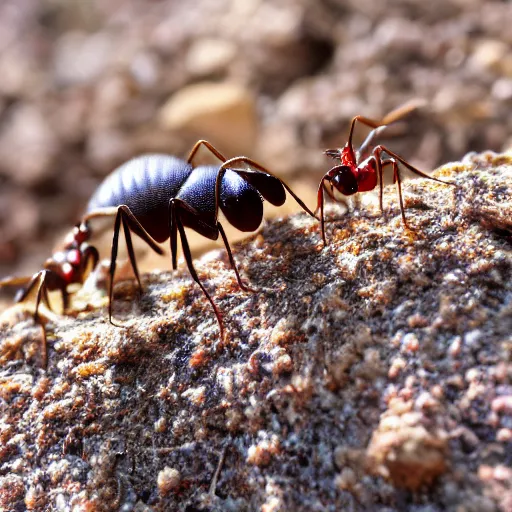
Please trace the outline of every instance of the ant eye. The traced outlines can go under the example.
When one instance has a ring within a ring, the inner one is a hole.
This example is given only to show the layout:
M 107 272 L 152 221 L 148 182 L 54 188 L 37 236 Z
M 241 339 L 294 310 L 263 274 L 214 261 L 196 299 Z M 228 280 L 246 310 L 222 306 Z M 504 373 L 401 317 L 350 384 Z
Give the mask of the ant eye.
M 331 180 L 332 184 L 337 191 L 344 195 L 352 195 L 358 191 L 358 185 L 356 177 L 353 172 L 351 168 L 347 166 L 339 166 Z

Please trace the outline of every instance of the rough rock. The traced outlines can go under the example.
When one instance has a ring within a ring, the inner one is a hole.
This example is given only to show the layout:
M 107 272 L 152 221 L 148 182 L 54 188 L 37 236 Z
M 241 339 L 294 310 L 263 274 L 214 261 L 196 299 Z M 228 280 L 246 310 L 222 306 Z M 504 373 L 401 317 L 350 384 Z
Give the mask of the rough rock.
M 207 302 L 184 268 L 172 273 L 153 273 L 143 276 L 144 292 L 139 301 L 132 281 L 117 284 L 114 311 L 118 328 L 107 323 L 104 292 L 83 290 L 76 298 L 74 314 L 48 321 L 49 363 L 46 371 L 38 366 L 39 330 L 18 306 L 3 314 L 0 338 L 0 506 L 2 510 L 274 511 L 403 510 L 506 511 L 512 507 L 512 308 L 512 156 L 487 153 L 439 168 L 436 177 L 458 184 L 456 188 L 425 180 L 408 181 L 403 185 L 408 219 L 415 231 L 403 229 L 395 189 L 387 188 L 383 216 L 374 203 L 343 215 L 341 207 L 328 210 L 337 220 L 327 225 L 328 247 L 322 245 L 317 222 L 302 214 L 271 223 L 251 239 L 234 247 L 242 274 L 259 292 L 242 294 L 224 253 L 209 255 L 196 263 L 198 271 L 224 315 L 228 336 L 220 342 L 215 318 Z

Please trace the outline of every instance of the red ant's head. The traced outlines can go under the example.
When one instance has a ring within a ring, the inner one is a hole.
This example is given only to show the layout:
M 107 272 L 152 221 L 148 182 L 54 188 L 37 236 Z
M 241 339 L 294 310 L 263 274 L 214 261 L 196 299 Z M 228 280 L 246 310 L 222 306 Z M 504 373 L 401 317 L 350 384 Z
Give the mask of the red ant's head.
M 89 226 L 85 223 L 79 223 L 74 226 L 73 230 L 68 233 L 65 240 L 64 245 L 65 251 L 74 248 L 79 249 L 82 244 L 87 241 L 90 237 L 90 231 Z
M 352 167 L 344 165 L 340 165 L 332 168 L 330 172 L 329 171 L 331 187 L 335 189 L 342 194 L 347 196 L 356 193 L 358 190 L 358 184 L 356 175 Z
M 78 246 L 79 246 L 90 238 L 90 229 L 87 223 L 79 223 L 75 225 L 72 233 L 75 241 Z
M 61 250 L 55 252 L 52 257 L 46 263 L 46 268 L 51 268 L 63 278 L 66 283 L 82 283 L 88 262 L 91 257 L 94 264 L 98 258 L 94 255 L 98 252 L 86 243 L 90 236 L 90 231 L 87 223 L 81 223 L 76 225 L 68 234 Z

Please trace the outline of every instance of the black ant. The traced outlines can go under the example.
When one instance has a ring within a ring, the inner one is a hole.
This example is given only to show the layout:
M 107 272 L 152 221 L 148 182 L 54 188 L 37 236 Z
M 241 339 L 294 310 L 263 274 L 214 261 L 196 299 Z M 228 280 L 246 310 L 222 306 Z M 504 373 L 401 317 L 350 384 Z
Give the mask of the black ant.
M 41 326 L 43 335 L 41 344 L 42 364 L 45 368 L 47 364 L 47 343 L 45 326 L 39 315 L 39 309 L 41 301 L 52 311 L 48 291 L 61 291 L 63 309 L 65 313 L 68 309 L 70 292 L 67 287 L 74 284 L 82 285 L 89 271 L 97 265 L 99 258 L 97 249 L 87 243 L 90 237 L 90 231 L 87 224 L 83 223 L 76 226 L 67 236 L 61 249 L 53 253 L 52 257 L 46 260 L 42 269 L 32 276 L 18 277 L 7 277 L 0 281 L 0 287 L 9 286 L 22 286 L 15 295 L 15 302 L 22 302 L 30 295 L 32 291 L 36 289 L 36 298 L 34 316 L 34 321 Z
M 378 179 L 379 185 L 379 200 L 380 210 L 383 211 L 383 171 L 386 166 L 393 166 L 393 182 L 397 185 L 402 221 L 407 229 L 411 229 L 408 224 L 405 215 L 401 186 L 401 180 L 398 163 L 400 163 L 416 175 L 448 185 L 455 185 L 428 175 L 414 167 L 398 155 L 382 145 L 375 146 L 367 158 L 362 159 L 367 152 L 373 138 L 388 125 L 398 120 L 417 107 L 417 103 L 411 102 L 391 112 L 380 122 L 361 116 L 352 118 L 348 141 L 343 148 L 330 149 L 323 152 L 341 163 L 333 167 L 323 176 L 318 189 L 316 211 L 320 210 L 320 218 L 322 238 L 325 246 L 327 244 L 325 234 L 324 203 L 324 189 L 332 200 L 337 201 L 334 190 L 346 196 L 352 195 L 358 192 L 370 191 L 376 188 Z M 356 121 L 374 129 L 370 133 L 357 152 L 353 148 L 352 138 Z M 388 158 L 383 157 L 384 153 Z
M 89 202 L 84 219 L 85 223 L 94 218 L 115 216 L 110 268 L 109 307 L 109 320 L 112 324 L 113 287 L 121 223 L 124 231 L 128 255 L 140 292 L 142 288 L 130 232 L 136 234 L 158 254 L 164 254 L 158 244 L 170 239 L 170 245 L 173 269 L 177 269 L 177 233 L 179 232 L 185 259 L 192 278 L 198 284 L 212 306 L 219 324 L 221 340 L 224 336 L 222 316 L 213 300 L 199 279 L 194 266 L 184 227 L 188 227 L 211 240 L 217 240 L 221 236 L 240 288 L 245 291 L 253 291 L 242 282 L 223 228 L 218 219 L 219 208 L 230 223 L 240 231 L 251 232 L 258 228 L 263 218 L 263 199 L 279 207 L 286 201 L 285 188 L 307 213 L 317 218 L 287 185 L 261 165 L 249 158 L 242 156 L 226 159 L 215 147 L 205 140 L 200 140 L 193 147 L 186 161 L 170 155 L 152 154 L 135 157 L 113 171 L 98 188 Z M 221 165 L 201 165 L 194 168 L 191 162 L 202 144 L 221 161 Z

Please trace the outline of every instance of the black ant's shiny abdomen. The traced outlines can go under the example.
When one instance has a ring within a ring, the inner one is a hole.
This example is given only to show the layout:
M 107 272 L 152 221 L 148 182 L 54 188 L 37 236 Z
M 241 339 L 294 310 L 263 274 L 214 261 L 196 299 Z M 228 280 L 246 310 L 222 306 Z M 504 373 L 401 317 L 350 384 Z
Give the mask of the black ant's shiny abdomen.
M 106 208 L 126 205 L 146 230 L 157 242 L 161 243 L 169 238 L 169 225 L 168 216 L 169 200 L 177 195 L 183 184 L 193 171 L 192 165 L 174 156 L 162 154 L 147 154 L 132 159 L 120 166 L 107 176 L 92 196 L 86 209 L 87 213 Z

